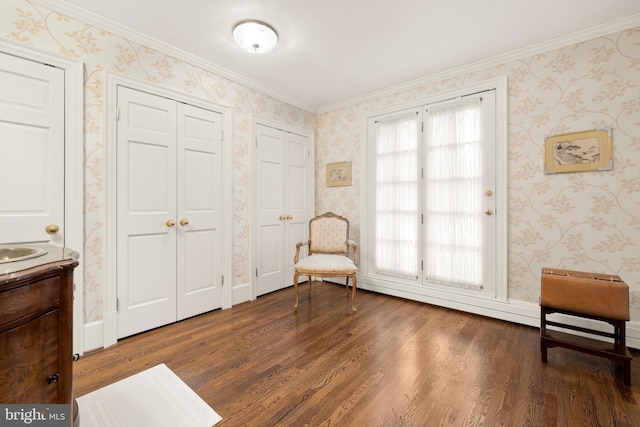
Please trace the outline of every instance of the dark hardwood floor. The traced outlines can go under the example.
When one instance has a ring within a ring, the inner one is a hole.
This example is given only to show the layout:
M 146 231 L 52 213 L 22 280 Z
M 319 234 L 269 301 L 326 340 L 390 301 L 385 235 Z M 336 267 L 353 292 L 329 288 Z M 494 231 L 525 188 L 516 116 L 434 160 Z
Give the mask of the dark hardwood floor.
M 88 353 L 74 364 L 74 393 L 77 397 L 163 362 L 224 418 L 218 426 L 618 426 L 640 426 L 640 353 L 633 351 L 631 387 L 624 386 L 608 360 L 562 349 L 549 349 L 548 365 L 541 362 L 538 329 L 360 290 L 356 298 L 357 312 L 352 316 L 345 287 L 328 283 L 313 283 L 311 299 L 307 298 L 308 285 L 302 285 L 299 312 L 293 313 L 294 294 L 292 287 L 225 310 L 219 310 L 122 340 L 112 347 Z

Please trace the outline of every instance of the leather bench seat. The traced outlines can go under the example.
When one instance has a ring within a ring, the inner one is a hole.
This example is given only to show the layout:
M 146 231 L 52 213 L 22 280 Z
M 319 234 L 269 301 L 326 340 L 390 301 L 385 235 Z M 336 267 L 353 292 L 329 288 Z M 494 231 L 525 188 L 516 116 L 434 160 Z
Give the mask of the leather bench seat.
M 629 320 L 629 294 L 628 285 L 621 280 L 619 276 L 589 273 L 567 270 L 545 268 L 542 273 L 541 288 L 541 297 L 540 304 L 544 306 L 592 316 L 622 320 Z
M 621 371 L 623 381 L 628 387 L 631 383 L 631 364 L 632 357 L 626 346 L 626 323 L 629 319 L 629 287 L 617 276 L 558 269 L 542 268 L 540 304 L 541 312 L 540 343 L 542 362 L 547 363 L 547 348 L 560 347 L 609 359 L 615 363 L 617 371 Z M 585 318 L 610 324 L 613 328 L 613 333 L 569 323 L 562 319 L 555 320 L 547 319 L 547 316 L 555 313 Z M 601 340 L 565 332 L 561 330 L 569 330 L 603 337 L 608 340 Z M 556 327 L 551 331 L 548 326 Z

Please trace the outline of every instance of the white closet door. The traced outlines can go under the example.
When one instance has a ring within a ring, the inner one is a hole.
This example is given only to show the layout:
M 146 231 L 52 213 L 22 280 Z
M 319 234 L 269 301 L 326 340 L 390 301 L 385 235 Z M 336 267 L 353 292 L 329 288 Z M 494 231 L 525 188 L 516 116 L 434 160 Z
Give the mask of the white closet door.
M 284 286 L 293 285 L 294 269 L 294 258 L 296 250 L 296 242 L 304 242 L 308 240 L 308 226 L 309 220 L 313 215 L 313 192 L 309 190 L 314 185 L 312 181 L 313 175 L 310 171 L 310 150 L 308 138 L 300 135 L 283 132 L 286 146 L 286 159 L 285 166 L 286 170 L 285 181 L 285 214 L 288 218 L 285 223 L 285 227 Z M 307 252 L 306 246 L 301 249 L 301 257 L 306 256 Z
M 118 337 L 123 337 L 176 321 L 176 120 L 176 102 L 168 99 L 125 88 L 119 86 L 117 104 L 120 111 L 117 134 L 117 161 L 118 165 L 117 188 L 118 197 L 117 216 L 117 250 Z
M 257 125 L 256 175 L 257 193 L 256 207 L 257 211 L 256 262 L 257 271 L 256 284 L 256 292 L 258 296 L 293 285 L 293 263 L 296 242 L 305 242 L 308 238 L 308 222 L 313 214 L 313 168 L 309 138 L 262 125 Z
M 64 246 L 64 70 L 5 54 L 0 54 L 0 182 L 2 186 L 0 201 L 0 243 L 49 242 L 57 246 Z M 58 233 L 50 235 L 45 232 L 45 226 L 53 224 L 59 227 Z
M 284 170 L 283 165 L 285 148 L 282 131 L 258 124 L 257 129 L 257 217 L 257 257 L 256 261 L 257 271 L 257 296 L 262 295 L 286 287 L 284 268 L 284 229 L 285 225 L 284 198 Z
M 179 320 L 221 307 L 221 208 L 220 204 L 222 188 L 221 178 L 221 114 L 184 104 L 178 104 L 178 121 L 177 210 L 178 226 L 177 273 L 178 277 L 177 316 Z

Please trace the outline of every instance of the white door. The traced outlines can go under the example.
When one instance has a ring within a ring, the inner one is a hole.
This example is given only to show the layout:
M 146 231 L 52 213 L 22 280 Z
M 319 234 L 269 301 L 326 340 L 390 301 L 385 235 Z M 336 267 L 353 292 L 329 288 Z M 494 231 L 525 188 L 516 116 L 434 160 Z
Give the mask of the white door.
M 117 103 L 120 112 L 117 127 L 117 263 L 118 337 L 124 337 L 176 321 L 176 251 L 176 101 L 125 88 L 119 86 Z
M 306 241 L 308 234 L 308 222 L 313 213 L 313 167 L 310 153 L 309 138 L 262 125 L 257 125 L 256 140 L 256 181 L 257 185 L 256 216 L 257 231 L 256 242 L 256 283 L 258 296 L 293 285 L 293 262 L 296 242 Z
M 177 316 L 179 320 L 221 307 L 222 294 L 221 289 L 221 202 L 222 193 L 221 170 L 222 127 L 220 114 L 185 104 L 178 104 L 178 150 L 177 181 L 178 185 L 177 200 L 178 236 L 177 265 L 178 285 Z
M 425 234 L 424 241 L 425 267 L 423 280 L 426 286 L 442 289 L 450 289 L 476 296 L 496 297 L 496 216 L 503 213 L 496 211 L 496 200 L 495 91 L 487 91 L 455 101 L 425 107 L 424 112 L 424 184 L 425 188 L 424 213 Z
M 49 243 L 62 247 L 64 243 L 64 70 L 5 54 L 0 54 L 0 182 L 2 186 L 0 201 L 0 243 Z M 49 234 L 46 230 L 49 225 Z
M 295 246 L 297 242 L 304 242 L 308 240 L 308 223 L 313 214 L 314 201 L 313 196 L 313 167 L 309 153 L 310 149 L 308 138 L 293 133 L 283 132 L 286 147 L 285 156 L 285 205 L 284 212 L 286 213 L 285 232 L 284 284 L 280 287 L 293 286 Z M 308 247 L 303 247 L 301 251 L 301 257 L 306 255 Z

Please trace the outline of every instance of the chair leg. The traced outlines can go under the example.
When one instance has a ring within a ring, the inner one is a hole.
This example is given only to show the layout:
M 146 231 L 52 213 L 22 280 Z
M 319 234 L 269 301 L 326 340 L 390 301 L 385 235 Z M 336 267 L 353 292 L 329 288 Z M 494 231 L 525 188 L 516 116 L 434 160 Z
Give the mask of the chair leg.
M 348 296 L 349 294 L 349 276 L 346 276 L 346 284 L 345 288 Z
M 299 273 L 295 271 L 294 276 L 294 284 L 295 296 L 295 300 L 294 311 L 297 311 L 299 299 L 299 295 L 298 284 Z
M 355 305 L 356 285 L 356 275 L 354 274 L 351 276 L 352 280 L 352 287 L 351 300 L 352 312 L 355 313 L 357 309 L 356 309 Z
M 310 298 L 311 294 L 311 288 L 312 280 L 313 280 L 312 276 L 307 276 L 308 278 L 308 295 Z

